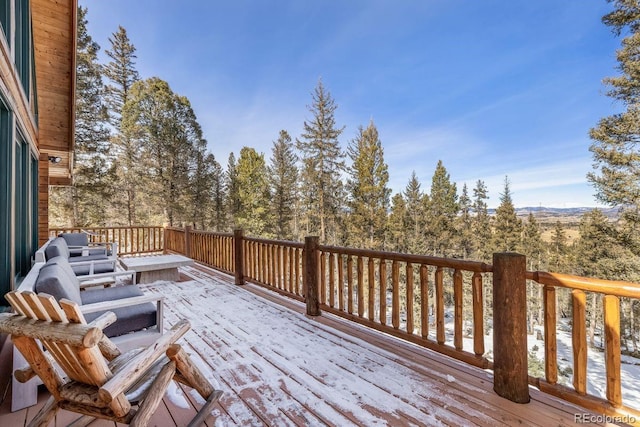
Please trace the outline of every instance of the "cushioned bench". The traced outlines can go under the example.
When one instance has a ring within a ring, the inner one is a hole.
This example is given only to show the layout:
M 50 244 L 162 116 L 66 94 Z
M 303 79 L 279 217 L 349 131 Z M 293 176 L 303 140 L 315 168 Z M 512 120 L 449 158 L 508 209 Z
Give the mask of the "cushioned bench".
M 44 251 L 46 260 L 49 260 L 56 257 L 61 257 L 67 260 L 70 264 L 75 275 L 80 275 L 97 274 L 110 272 L 114 272 L 116 268 L 116 259 L 108 257 L 104 251 L 102 253 L 84 256 L 72 256 L 66 240 L 61 237 L 57 237 L 49 242 Z

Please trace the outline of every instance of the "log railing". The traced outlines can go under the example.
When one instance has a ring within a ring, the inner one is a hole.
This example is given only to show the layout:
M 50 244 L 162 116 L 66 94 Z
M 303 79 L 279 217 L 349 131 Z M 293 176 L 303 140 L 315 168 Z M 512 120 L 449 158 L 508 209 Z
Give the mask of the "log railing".
M 122 255 L 165 251 L 184 254 L 201 263 L 234 275 L 236 284 L 241 285 L 248 281 L 305 302 L 308 315 L 316 315 L 325 311 L 439 352 L 473 365 L 494 370 L 494 388 L 499 395 L 524 403 L 528 400 L 527 382 L 550 394 L 634 425 L 640 425 L 640 410 L 625 405 L 622 396 L 620 318 L 620 297 L 640 301 L 640 285 L 543 272 L 526 272 L 523 255 L 495 253 L 493 265 L 471 261 L 320 245 L 316 237 L 306 238 L 305 243 L 245 237 L 240 229 L 232 234 L 207 232 L 185 228 L 165 227 L 109 227 L 83 229 L 104 236 L 101 241 L 117 241 Z M 543 286 L 545 366 L 545 378 L 527 377 L 526 356 L 526 329 L 523 314 L 526 309 L 525 278 Z M 606 376 L 602 379 L 606 394 L 605 400 L 587 391 L 587 322 L 586 293 L 602 295 Z M 557 289 L 566 289 L 571 292 L 572 310 L 573 386 L 558 385 L 557 304 Z M 492 293 L 494 361 L 485 357 L 485 291 Z M 81 231 L 80 228 L 51 228 L 51 235 L 66 231 Z M 524 374 L 524 388 L 520 380 Z
M 527 272 L 527 279 L 534 281 L 543 286 L 545 362 L 545 378 L 530 378 L 530 382 L 541 390 L 598 412 L 614 416 L 624 415 L 628 421 L 629 417 L 635 420 L 632 424 L 640 423 L 640 411 L 624 405 L 622 395 L 621 348 L 620 298 L 628 298 L 640 301 L 640 284 L 625 282 L 594 279 L 562 274 L 543 272 Z M 602 317 L 604 325 L 604 355 L 606 375 L 603 379 L 606 400 L 589 395 L 587 389 L 588 342 L 587 337 L 587 293 L 593 294 L 592 298 L 602 297 Z M 571 324 L 573 361 L 573 376 L 572 387 L 558 384 L 557 305 L 557 289 L 570 289 L 572 311 Z
M 483 273 L 491 272 L 491 266 L 484 263 L 433 257 L 320 245 L 318 249 L 318 294 L 320 309 L 448 355 L 471 364 L 485 368 L 491 365 L 485 357 L 483 318 L 484 309 L 483 288 Z M 473 296 L 466 317 L 463 312 L 464 291 Z M 453 331 L 448 331 L 446 318 L 451 313 L 453 320 Z M 463 338 L 470 335 L 473 344 L 464 349 Z M 465 323 L 470 325 L 468 335 L 463 327 Z
M 118 255 L 150 254 L 163 252 L 164 246 L 164 229 L 160 226 L 123 226 L 121 227 L 53 227 L 49 229 L 49 235 L 52 237 L 64 232 L 89 232 L 89 237 L 91 242 L 114 242 L 118 244 Z

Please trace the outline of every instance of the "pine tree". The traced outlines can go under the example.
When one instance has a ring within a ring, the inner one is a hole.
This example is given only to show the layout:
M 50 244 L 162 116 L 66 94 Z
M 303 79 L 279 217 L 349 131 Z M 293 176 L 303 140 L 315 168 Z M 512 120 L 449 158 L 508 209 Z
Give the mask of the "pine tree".
M 298 194 L 298 178 L 297 157 L 293 150 L 292 139 L 286 130 L 281 130 L 279 136 L 278 140 L 273 143 L 270 165 L 268 169 L 269 173 L 269 182 L 272 196 L 271 201 L 272 214 L 274 218 L 275 234 L 278 239 L 294 239 L 293 232 L 294 209 Z
M 269 209 L 269 200 L 270 198 L 267 175 L 267 170 L 263 154 L 257 153 L 255 149 L 247 147 L 243 147 L 240 152 L 237 167 L 237 179 L 238 197 L 240 208 L 236 216 L 237 226 L 254 235 L 270 237 L 268 226 L 270 222 Z
M 336 128 L 335 117 L 336 105 L 333 99 L 320 80 L 312 96 L 312 104 L 308 107 L 313 116 L 313 120 L 304 122 L 304 130 L 301 138 L 296 141 L 297 148 L 301 154 L 302 166 L 302 181 L 306 207 L 307 232 L 318 232 L 321 242 L 337 244 L 340 233 L 340 218 L 343 199 L 343 184 L 341 180 L 341 176 L 345 169 L 344 156 L 340 148 L 338 138 L 345 128 Z
M 491 220 L 488 211 L 488 206 L 486 201 L 489 199 L 487 187 L 482 180 L 478 180 L 473 191 L 473 204 L 472 206 L 474 214 L 472 229 L 475 237 L 474 248 L 473 252 L 476 259 L 487 262 L 491 262 L 492 252 L 491 244 L 492 238 Z
M 401 193 L 396 193 L 393 197 L 391 203 L 391 211 L 388 220 L 387 231 L 388 229 L 387 245 L 387 249 L 398 252 L 407 253 L 407 218 L 408 218 L 405 201 Z
M 425 199 L 427 198 L 421 190 L 421 185 L 414 170 L 404 192 L 404 198 L 406 205 L 406 248 L 409 253 L 416 254 L 424 254 L 426 250 L 424 235 L 425 215 Z
M 198 151 L 206 144 L 199 124 L 187 98 L 174 93 L 166 82 L 155 77 L 134 83 L 131 89 L 129 98 L 123 109 L 122 122 L 125 130 L 142 149 L 141 156 L 145 174 L 141 176 L 147 197 L 142 202 L 149 217 L 143 221 L 167 221 L 170 226 L 188 221 L 188 208 L 192 194 L 189 188 L 191 182 L 190 178 L 195 168 L 194 160 Z
M 104 52 L 112 59 L 103 67 L 104 76 L 112 82 L 106 86 L 106 98 L 112 119 L 112 123 L 114 127 L 119 128 L 122 114 L 122 110 L 127 101 L 131 88 L 135 82 L 140 80 L 139 74 L 135 67 L 136 49 L 129 39 L 125 28 L 119 26 L 118 31 L 113 33 L 109 40 L 112 47 Z
M 384 160 L 382 144 L 379 138 L 377 129 L 372 120 L 366 129 L 360 127 L 357 136 L 349 146 L 347 152 L 352 164 L 349 169 L 350 178 L 347 185 L 350 195 L 349 201 L 348 236 L 349 245 L 371 249 L 380 249 L 384 247 L 384 240 L 386 233 L 387 212 L 389 207 L 390 190 L 387 186 L 389 178 L 388 168 Z
M 516 251 L 520 246 L 522 230 L 522 224 L 521 220 L 517 218 L 510 191 L 509 180 L 505 176 L 504 191 L 501 195 L 500 200 L 501 202 L 496 211 L 494 227 L 493 247 L 496 252 L 512 251 Z
M 552 272 L 569 273 L 569 263 L 568 259 L 569 255 L 569 250 L 568 241 L 565 230 L 560 221 L 556 221 L 553 231 L 549 248 L 549 267 Z
M 135 48 L 128 38 L 126 30 L 120 25 L 118 29 L 109 39 L 112 48 L 104 52 L 112 59 L 101 69 L 110 82 L 106 87 L 105 94 L 111 120 L 115 133 L 112 138 L 112 154 L 115 158 L 113 165 L 115 179 L 113 185 L 115 195 L 114 200 L 114 207 L 119 212 L 125 211 L 127 215 L 127 224 L 132 225 L 137 222 L 136 211 L 139 202 L 138 198 L 141 191 L 140 180 L 136 178 L 144 173 L 140 169 L 141 162 L 140 155 L 141 148 L 136 145 L 136 138 L 126 132 L 122 125 L 122 110 L 128 99 L 133 84 L 140 79 L 135 66 Z
M 636 0 L 608 0 L 614 4 L 614 10 L 603 17 L 603 22 L 610 27 L 615 35 L 620 36 L 624 31 L 629 33 L 622 41 L 622 46 L 617 52 L 618 68 L 620 75 L 603 80 L 610 90 L 606 94 L 621 104 L 625 111 L 604 118 L 589 132 L 592 142 L 590 149 L 593 155 L 595 172 L 589 173 L 588 178 L 595 186 L 597 199 L 610 206 L 620 206 L 621 212 L 622 226 L 615 230 L 619 242 L 633 251 L 636 255 L 640 254 L 640 197 L 640 152 L 638 145 L 640 134 L 640 72 L 640 3 Z
M 190 177 L 188 190 L 189 194 L 190 210 L 190 215 L 189 222 L 201 229 L 205 229 L 209 223 L 208 218 L 213 209 L 213 205 L 215 201 L 214 188 L 213 184 L 216 178 L 216 163 L 215 158 L 212 153 L 207 153 L 205 149 L 206 142 L 203 140 L 200 146 L 195 148 L 195 152 L 193 162 L 193 172 Z
M 226 198 L 225 187 L 225 177 L 221 164 L 214 160 L 212 179 L 211 185 L 213 194 L 212 212 L 211 213 L 209 223 L 209 227 L 218 232 L 226 231 L 228 227 L 227 222 L 227 211 L 225 205 Z
M 452 244 L 456 234 L 454 224 L 459 209 L 457 191 L 455 183 L 452 183 L 449 175 L 441 160 L 439 160 L 432 178 L 432 183 L 430 192 L 430 196 L 426 205 L 426 217 L 428 250 L 432 255 L 439 256 L 452 256 L 454 249 Z
M 106 225 L 105 210 L 111 200 L 109 166 L 109 154 L 110 150 L 107 107 L 104 102 L 104 87 L 97 57 L 100 47 L 89 35 L 87 29 L 87 8 L 78 7 L 78 30 L 76 62 L 77 62 L 76 75 L 75 146 L 73 167 L 74 181 L 72 196 L 74 209 L 73 222 L 75 226 Z
M 231 152 L 228 159 L 227 170 L 225 176 L 225 190 L 227 197 L 227 207 L 226 205 L 228 219 L 230 228 L 238 228 L 237 217 L 241 208 L 238 187 L 237 167 L 234 153 Z
M 471 215 L 472 209 L 472 202 L 469 196 L 467 184 L 463 184 L 462 192 L 459 199 L 459 205 L 460 213 L 455 222 L 455 226 L 456 232 L 453 240 L 455 241 L 457 246 L 456 255 L 463 259 L 467 259 L 471 258 L 474 250 L 474 244 L 475 240 L 473 228 L 473 219 Z
M 544 265 L 544 250 L 540 227 L 533 214 L 530 212 L 528 216 L 527 221 L 524 225 L 522 243 L 520 250 L 527 258 L 527 268 L 530 270 L 542 270 Z

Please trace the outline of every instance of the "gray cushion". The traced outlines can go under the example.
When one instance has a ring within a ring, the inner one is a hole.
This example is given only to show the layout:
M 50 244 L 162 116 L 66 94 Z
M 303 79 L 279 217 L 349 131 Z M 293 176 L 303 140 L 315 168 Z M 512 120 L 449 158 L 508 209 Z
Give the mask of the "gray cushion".
M 109 262 L 107 263 L 95 263 L 93 266 L 93 274 L 109 273 L 114 272 L 114 262 Z M 90 274 L 90 265 L 85 265 L 77 266 L 72 263 L 71 267 L 74 272 L 76 276 L 82 276 Z
M 45 249 L 45 258 L 48 260 L 55 257 L 61 256 L 68 259 L 70 256 L 69 248 L 65 240 L 60 237 L 56 237 L 58 238 L 53 239 Z
M 51 295 L 58 301 L 64 298 L 75 302 L 78 304 L 82 304 L 80 293 L 79 284 L 72 271 L 69 273 L 62 264 L 52 263 L 42 267 L 36 280 L 34 289 L 36 293 L 46 293 Z
M 152 303 L 141 304 L 109 310 L 114 312 L 117 318 L 116 322 L 104 329 L 104 333 L 109 337 L 113 337 L 155 326 L 156 324 L 156 306 Z M 105 301 L 109 301 L 144 295 L 142 291 L 135 285 L 127 285 L 93 290 L 88 290 L 81 293 L 82 300 L 83 304 L 88 304 Z M 86 313 L 85 318 L 89 323 L 101 315 L 105 312 L 98 312 L 94 313 Z
M 68 246 L 88 246 L 89 242 L 87 233 L 62 233 L 57 236 L 63 238 L 66 242 Z
M 90 266 L 88 265 L 77 266 L 72 263 L 68 260 L 60 256 L 53 258 L 48 260 L 46 264 L 43 268 L 47 268 L 47 265 L 58 264 L 62 265 L 66 272 L 72 274 L 75 276 L 89 275 L 90 271 Z M 105 263 L 94 263 L 94 274 L 106 273 L 114 271 L 114 263 L 112 261 Z

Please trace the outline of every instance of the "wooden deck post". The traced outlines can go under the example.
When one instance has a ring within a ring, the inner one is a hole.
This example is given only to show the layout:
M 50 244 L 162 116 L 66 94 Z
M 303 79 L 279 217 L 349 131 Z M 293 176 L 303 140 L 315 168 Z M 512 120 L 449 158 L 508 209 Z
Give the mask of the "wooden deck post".
M 191 256 L 192 237 L 191 234 L 191 226 L 186 225 L 184 229 L 185 231 L 185 256 L 190 258 Z
M 234 250 L 235 272 L 235 285 L 245 285 L 244 276 L 244 265 L 243 242 L 243 229 L 234 229 Z
M 526 308 L 526 256 L 515 253 L 493 253 L 493 330 L 494 372 L 494 390 L 498 395 L 517 403 L 526 403 L 530 401 L 528 381 L 528 358 Z
M 303 280 L 307 309 L 307 314 L 311 316 L 317 316 L 321 314 L 319 306 L 318 277 L 318 258 L 319 236 L 305 236 L 304 257 L 304 273 Z

